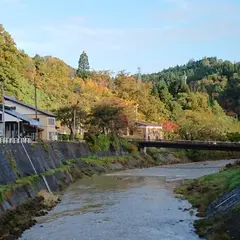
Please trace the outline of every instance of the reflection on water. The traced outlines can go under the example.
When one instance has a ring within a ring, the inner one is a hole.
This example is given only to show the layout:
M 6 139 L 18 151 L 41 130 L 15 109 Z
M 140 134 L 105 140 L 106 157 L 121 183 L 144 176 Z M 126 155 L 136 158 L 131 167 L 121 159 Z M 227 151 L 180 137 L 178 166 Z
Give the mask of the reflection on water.
M 176 183 L 174 180 L 188 177 L 193 179 L 193 172 L 196 177 L 217 171 L 222 166 L 227 163 L 219 163 L 216 167 L 216 162 L 213 164 L 198 164 L 194 165 L 184 164 L 179 169 L 177 165 L 166 168 L 157 168 L 134 170 L 130 170 L 104 176 L 96 176 L 84 179 L 79 181 L 67 188 L 62 198 L 62 202 L 46 216 L 39 218 L 37 225 L 25 232 L 21 239 L 24 240 L 64 240 L 69 239 L 73 240 L 77 239 L 86 240 L 121 240 L 184 240 L 195 240 L 199 239 L 195 233 L 192 224 L 196 216 L 191 216 L 188 211 L 182 210 L 191 206 L 188 202 L 175 198 L 172 191 Z

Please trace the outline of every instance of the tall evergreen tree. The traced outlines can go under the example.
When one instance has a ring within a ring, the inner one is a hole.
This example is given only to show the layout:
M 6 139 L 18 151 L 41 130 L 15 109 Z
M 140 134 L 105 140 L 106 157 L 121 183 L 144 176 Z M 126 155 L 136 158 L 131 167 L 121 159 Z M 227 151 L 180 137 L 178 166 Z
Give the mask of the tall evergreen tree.
M 89 77 L 90 73 L 90 67 L 88 59 L 88 56 L 84 50 L 80 56 L 78 63 L 77 76 L 82 78 L 85 79 L 88 77 Z
M 163 79 L 160 79 L 157 83 L 156 85 L 158 92 L 160 100 L 166 103 L 168 103 L 172 98 L 172 96 L 169 91 L 166 83 Z

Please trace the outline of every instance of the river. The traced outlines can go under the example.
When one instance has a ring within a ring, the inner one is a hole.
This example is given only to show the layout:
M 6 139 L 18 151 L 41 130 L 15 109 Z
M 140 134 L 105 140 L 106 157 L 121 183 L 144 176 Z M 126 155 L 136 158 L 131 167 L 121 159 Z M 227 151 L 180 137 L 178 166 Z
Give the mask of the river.
M 173 193 L 173 189 L 179 182 L 185 179 L 191 179 L 216 172 L 222 167 L 226 165 L 230 161 L 214 161 L 212 162 L 181 164 L 143 169 L 128 170 L 109 174 L 101 176 L 95 176 L 77 181 L 66 189 L 61 197 L 62 201 L 47 215 L 38 219 L 38 224 L 26 231 L 20 239 L 25 240 L 114 240 L 194 240 L 201 239 L 194 233 L 193 222 L 196 217 L 187 210 L 192 206 L 187 201 L 177 198 Z

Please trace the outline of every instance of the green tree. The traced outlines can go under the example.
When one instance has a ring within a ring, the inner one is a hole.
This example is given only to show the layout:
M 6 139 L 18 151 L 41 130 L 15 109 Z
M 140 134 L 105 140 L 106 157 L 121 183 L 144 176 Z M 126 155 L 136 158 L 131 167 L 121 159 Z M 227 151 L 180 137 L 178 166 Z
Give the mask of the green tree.
M 209 109 L 205 111 L 202 110 L 198 111 L 186 110 L 182 113 L 177 122 L 179 126 L 179 134 L 182 139 L 191 140 L 227 140 L 227 133 L 230 132 L 234 124 L 233 120 L 225 115 L 216 115 Z
M 126 131 L 127 127 L 131 126 L 133 121 L 131 114 L 128 114 L 125 107 L 122 102 L 116 99 L 103 99 L 100 103 L 93 107 L 92 111 L 89 117 L 90 117 L 89 123 L 90 127 L 90 132 L 101 133 L 107 135 L 118 135 L 123 132 Z
M 186 84 L 184 79 L 183 78 L 180 82 L 180 83 L 179 87 L 178 92 L 182 92 L 189 93 L 190 92 L 189 85 L 188 87 L 187 82 Z
M 172 98 L 172 96 L 169 91 L 165 81 L 162 79 L 161 79 L 156 83 L 156 87 L 158 91 L 158 95 L 161 101 L 163 101 L 165 103 L 169 103 L 169 102 Z
M 88 59 L 88 56 L 84 50 L 80 56 L 78 63 L 77 76 L 83 78 L 81 79 L 85 79 L 90 76 L 90 67 Z
M 86 119 L 87 115 L 85 111 L 79 106 L 77 105 L 72 105 L 74 106 L 70 106 L 62 107 L 60 108 L 55 111 L 57 116 L 57 120 L 59 120 L 62 126 L 66 126 L 69 128 L 70 132 L 70 139 L 73 139 L 74 135 L 74 115 L 75 117 L 75 125 L 76 129 L 75 130 L 80 127 L 83 127 L 83 125 Z

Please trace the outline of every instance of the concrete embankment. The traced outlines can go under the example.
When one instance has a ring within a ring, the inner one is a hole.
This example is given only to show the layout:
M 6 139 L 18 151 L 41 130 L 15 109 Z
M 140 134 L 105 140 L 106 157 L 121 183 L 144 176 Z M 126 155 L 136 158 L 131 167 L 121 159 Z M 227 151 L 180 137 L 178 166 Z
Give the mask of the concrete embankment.
M 10 144 L 0 145 L 0 240 L 7 239 L 15 239 L 21 235 L 22 231 L 32 226 L 35 222 L 33 217 L 46 214 L 59 200 L 47 192 L 60 192 L 63 188 L 76 180 L 85 176 L 113 171 L 117 171 L 126 169 L 147 167 L 165 164 L 182 163 L 190 161 L 182 152 L 177 152 L 171 153 L 154 149 L 149 149 L 148 154 L 142 154 L 136 151 L 130 146 L 124 149 L 119 149 L 109 148 L 108 151 L 104 151 L 93 153 L 85 143 L 56 142 L 50 143 L 26 144 Z
M 47 214 L 44 210 L 48 210 L 57 203 L 58 199 L 48 201 L 47 192 L 57 192 L 76 180 L 84 176 L 130 168 L 146 167 L 158 165 L 150 156 L 134 152 L 130 153 L 126 150 L 117 150 L 112 148 L 105 152 L 92 153 L 85 143 L 75 143 L 53 142 L 55 143 L 22 144 L 8 144 L 0 146 L 0 239 L 15 239 L 21 235 L 22 231 L 30 227 L 35 223 L 32 217 Z

